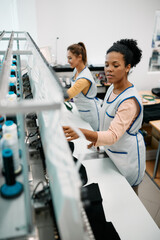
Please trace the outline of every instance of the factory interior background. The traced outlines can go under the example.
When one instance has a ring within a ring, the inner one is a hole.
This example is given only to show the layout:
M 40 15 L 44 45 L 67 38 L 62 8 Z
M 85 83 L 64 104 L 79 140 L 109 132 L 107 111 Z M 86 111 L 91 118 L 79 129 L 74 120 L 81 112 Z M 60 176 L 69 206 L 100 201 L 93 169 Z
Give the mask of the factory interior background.
M 156 71 L 150 71 L 149 66 L 152 53 L 152 45 L 153 35 L 155 28 L 156 12 L 160 10 L 160 0 L 136 0 L 132 1 L 124 0 L 113 0 L 115 1 L 103 0 L 53 0 L 0 0 L 1 30 L 12 31 L 27 31 L 34 40 L 40 49 L 49 49 L 50 61 L 52 65 L 67 65 L 67 47 L 73 43 L 84 42 L 86 46 L 88 58 L 88 65 L 99 66 L 103 66 L 104 64 L 106 50 L 115 42 L 123 38 L 132 38 L 137 40 L 139 46 L 142 50 L 142 59 L 134 71 L 130 74 L 129 79 L 136 87 L 138 91 L 149 90 L 153 88 L 160 87 L 160 69 Z M 145 180 L 140 188 L 140 198 L 143 203 L 160 229 L 160 201 L 156 199 L 160 199 L 160 165 L 158 170 L 157 181 L 152 180 L 153 168 L 153 161 L 149 161 L 148 168 L 145 176 Z M 145 130 L 151 134 L 151 130 L 146 126 Z

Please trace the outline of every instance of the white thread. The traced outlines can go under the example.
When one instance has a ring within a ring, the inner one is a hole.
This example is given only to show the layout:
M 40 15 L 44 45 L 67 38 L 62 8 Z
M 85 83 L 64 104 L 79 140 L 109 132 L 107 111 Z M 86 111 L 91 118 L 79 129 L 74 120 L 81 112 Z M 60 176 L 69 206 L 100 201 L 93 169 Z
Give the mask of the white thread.
M 16 86 L 17 80 L 17 79 L 14 75 L 10 75 L 9 79 L 9 83 L 14 83 Z
M 2 127 L 3 135 L 6 133 L 11 133 L 9 134 L 13 135 L 14 139 L 16 139 L 17 142 L 18 140 L 17 126 L 13 121 L 9 120 L 7 121 L 6 121 Z
M 16 71 L 17 70 L 17 66 L 14 64 L 12 64 L 10 68 L 12 71 L 12 69 Z
M 13 103 L 11 102 L 16 102 L 17 100 L 17 95 L 13 92 L 9 92 L 6 96 L 8 102 Z

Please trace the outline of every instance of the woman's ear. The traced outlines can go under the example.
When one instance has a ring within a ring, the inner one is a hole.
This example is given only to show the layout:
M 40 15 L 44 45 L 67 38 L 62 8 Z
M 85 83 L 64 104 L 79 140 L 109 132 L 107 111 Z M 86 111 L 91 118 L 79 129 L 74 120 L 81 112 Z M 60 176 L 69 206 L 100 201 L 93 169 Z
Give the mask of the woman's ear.
M 128 64 L 126 67 L 126 73 L 128 74 L 131 68 L 131 64 Z
M 81 62 L 82 60 L 82 55 L 80 55 L 82 54 L 78 55 L 78 58 Z

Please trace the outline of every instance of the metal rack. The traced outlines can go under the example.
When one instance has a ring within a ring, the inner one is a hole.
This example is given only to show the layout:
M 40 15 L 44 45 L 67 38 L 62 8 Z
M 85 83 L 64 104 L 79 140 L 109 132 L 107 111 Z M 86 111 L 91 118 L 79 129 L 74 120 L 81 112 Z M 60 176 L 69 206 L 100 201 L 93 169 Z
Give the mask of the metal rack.
M 7 50 L 3 51 L 0 51 L 0 55 L 4 55 L 4 59 L 1 72 L 0 75 L 0 107 L 1 111 L 5 114 L 12 114 L 16 112 L 19 113 L 19 112 L 23 113 L 29 111 L 37 111 L 55 109 L 61 108 L 59 103 L 50 102 L 42 100 L 44 101 L 41 102 L 36 100 L 26 101 L 19 102 L 11 107 L 7 106 L 7 104 L 5 100 L 5 97 L 8 91 L 8 79 L 10 75 L 11 56 L 15 54 L 19 57 L 21 56 L 19 55 L 31 55 L 33 54 L 31 50 L 20 50 L 19 47 L 19 42 L 22 41 L 27 41 L 27 43 L 30 47 L 30 49 L 34 50 L 37 55 L 40 55 L 38 56 L 43 62 L 43 63 L 48 69 L 54 77 L 54 78 L 56 82 L 64 93 L 64 97 L 68 98 L 66 93 L 59 83 L 59 81 L 54 73 L 52 69 L 46 61 L 42 54 L 41 54 L 34 42 L 30 36 L 27 32 L 5 32 L 3 31 L 0 36 L 1 36 L 1 41 L 6 40 L 4 41 L 8 41 L 8 45 Z M 17 41 L 17 50 L 13 50 L 13 40 Z M 26 37 L 18 37 L 14 38 L 14 34 L 22 34 Z M 5 33 L 10 33 L 10 37 L 4 37 Z
M 27 113 L 37 113 L 37 122 L 44 151 L 46 167 L 49 180 L 49 184 L 56 221 L 60 235 L 63 240 L 85 240 L 94 239 L 90 227 L 86 228 L 87 218 L 82 210 L 82 203 L 80 193 L 81 182 L 77 170 L 74 165 L 73 160 L 60 123 L 61 115 L 61 109 L 63 104 L 64 98 L 68 98 L 66 91 L 61 85 L 59 80 L 53 69 L 48 63 L 31 37 L 28 32 L 8 32 L 4 31 L 0 33 L 0 43 L 6 41 L 6 49 L 0 48 L 0 56 L 4 56 L 0 76 L 0 114 L 7 115 L 17 114 L 19 131 L 20 131 L 19 147 L 22 153 L 21 159 L 23 168 L 22 174 L 16 178 L 24 184 L 24 192 L 17 199 L 13 199 L 8 201 L 4 199 L 0 199 L 0 210 L 1 214 L 0 223 L 0 239 L 17 238 L 32 235 L 34 231 L 33 216 L 33 209 L 28 181 L 29 156 L 28 147 L 25 141 L 25 117 Z M 17 56 L 17 72 L 19 80 L 19 91 L 20 97 L 18 101 L 9 105 L 6 99 L 8 91 L 8 79 L 10 75 L 10 68 L 13 54 Z M 23 60 L 29 77 L 33 98 L 25 99 L 23 96 L 22 64 Z M 0 172 L 0 185 L 5 181 Z
M 10 73 L 11 59 L 13 54 L 17 54 L 17 73 L 19 77 L 19 81 L 21 82 L 21 74 L 20 59 L 20 55 L 23 53 L 19 50 L 15 51 L 13 49 L 13 43 L 15 39 L 17 42 L 17 49 L 18 47 L 18 41 L 23 39 L 19 38 L 14 39 L 14 33 L 12 32 L 10 33 L 10 37 L 5 37 L 6 33 L 8 36 L 8 32 L 3 31 L 0 36 L 0 41 L 7 41 L 8 45 L 6 50 L 1 50 L 0 54 L 3 58 L 2 68 L 0 74 L 0 114 L 3 115 L 7 114 L 8 115 L 17 113 L 17 118 L 20 135 L 19 144 L 19 148 L 22 154 L 21 161 L 23 168 L 22 174 L 15 178 L 23 184 L 24 189 L 23 193 L 18 198 L 12 199 L 7 200 L 1 197 L 0 206 L 1 217 L 0 220 L 0 239 L 5 239 L 13 237 L 18 237 L 25 236 L 29 234 L 33 231 L 33 223 L 32 210 L 30 196 L 28 181 L 28 166 L 27 164 L 28 160 L 28 156 L 25 141 L 24 116 L 24 115 L 19 113 L 22 111 L 18 111 L 18 106 L 20 103 L 18 102 L 12 106 L 8 106 L 6 99 L 6 96 L 8 92 L 8 85 Z M 4 177 L 2 174 L 1 168 L 0 173 L 0 185 L 4 184 Z M 22 98 L 22 89 L 20 89 L 20 93 Z M 27 53 L 24 50 L 23 54 Z

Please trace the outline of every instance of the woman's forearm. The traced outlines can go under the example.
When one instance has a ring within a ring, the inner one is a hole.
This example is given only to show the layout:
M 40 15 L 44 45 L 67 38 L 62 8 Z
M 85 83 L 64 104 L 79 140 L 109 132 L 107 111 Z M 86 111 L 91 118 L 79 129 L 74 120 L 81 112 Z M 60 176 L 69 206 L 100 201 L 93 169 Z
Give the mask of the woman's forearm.
M 84 135 L 88 141 L 95 143 L 97 142 L 98 136 L 97 132 L 85 129 L 81 129 L 80 127 L 80 130 Z

